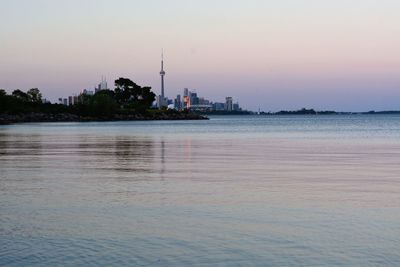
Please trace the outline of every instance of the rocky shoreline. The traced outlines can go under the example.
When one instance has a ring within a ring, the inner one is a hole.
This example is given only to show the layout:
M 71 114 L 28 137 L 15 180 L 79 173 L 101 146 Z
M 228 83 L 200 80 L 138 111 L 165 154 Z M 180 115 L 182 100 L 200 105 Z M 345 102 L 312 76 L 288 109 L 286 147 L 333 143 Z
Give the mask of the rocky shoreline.
M 74 114 L 66 113 L 53 114 L 43 113 L 35 113 L 13 114 L 0 114 L 0 125 L 8 124 L 21 123 L 44 122 L 79 122 L 102 121 L 133 121 L 156 120 L 205 120 L 209 119 L 205 116 L 191 113 L 176 112 L 178 113 L 166 113 L 158 112 L 160 113 L 138 114 L 131 114 L 127 115 L 117 114 L 110 117 L 97 117 L 79 116 Z

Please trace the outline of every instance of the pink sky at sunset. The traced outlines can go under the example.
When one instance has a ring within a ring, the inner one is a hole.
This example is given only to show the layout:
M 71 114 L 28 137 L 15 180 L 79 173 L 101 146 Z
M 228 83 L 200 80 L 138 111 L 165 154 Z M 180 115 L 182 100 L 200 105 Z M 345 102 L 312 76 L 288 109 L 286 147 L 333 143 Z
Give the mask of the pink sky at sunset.
M 400 1 L 390 0 L 345 0 L 223 1 L 56 1 L 44 0 L 32 1 L 22 0 L 10 1 L 2 0 L 0 12 L 0 87 L 9 90 L 39 87 L 45 96 L 54 100 L 94 86 L 104 74 L 111 86 L 116 77 L 127 77 L 142 85 L 149 85 L 159 94 L 160 49 L 165 49 L 166 93 L 172 99 L 186 87 L 196 90 L 198 94 L 212 100 L 221 101 L 228 95 L 239 101 L 244 108 L 255 110 L 259 107 L 264 110 L 294 109 L 304 107 L 353 111 L 362 110 L 400 109 Z

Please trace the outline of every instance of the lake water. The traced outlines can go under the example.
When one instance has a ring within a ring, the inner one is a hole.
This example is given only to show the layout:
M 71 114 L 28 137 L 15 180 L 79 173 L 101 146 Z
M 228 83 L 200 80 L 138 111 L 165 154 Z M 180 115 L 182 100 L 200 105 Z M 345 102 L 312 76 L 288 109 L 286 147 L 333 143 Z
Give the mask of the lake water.
M 289 266 L 400 266 L 400 116 L 374 115 L 348 116 L 290 116 L 286 117 L 238 116 L 213 117 L 208 121 L 96 122 L 90 123 L 43 123 L 0 126 L 0 266 Z

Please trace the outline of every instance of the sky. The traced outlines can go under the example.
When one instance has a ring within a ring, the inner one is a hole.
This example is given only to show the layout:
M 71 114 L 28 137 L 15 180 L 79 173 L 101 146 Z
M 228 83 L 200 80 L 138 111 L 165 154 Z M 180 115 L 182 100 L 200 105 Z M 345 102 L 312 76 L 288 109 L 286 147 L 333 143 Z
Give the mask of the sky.
M 206 0 L 197 1 L 183 0 L 34 0 L 0 0 L 0 87 L 10 92 L 15 89 L 27 90 L 37 86 L 46 98 L 53 100 L 75 94 L 100 82 L 102 75 L 106 76 L 109 86 L 113 89 L 114 80 L 119 77 L 128 77 L 140 85 L 151 86 L 156 93 L 160 94 L 160 53 L 164 48 L 166 96 L 173 98 L 186 87 L 213 101 L 223 102 L 226 96 L 231 96 L 244 108 L 252 110 L 275 111 L 285 109 L 314 108 L 320 110 L 355 111 L 380 110 L 400 110 L 400 1 L 394 0 Z

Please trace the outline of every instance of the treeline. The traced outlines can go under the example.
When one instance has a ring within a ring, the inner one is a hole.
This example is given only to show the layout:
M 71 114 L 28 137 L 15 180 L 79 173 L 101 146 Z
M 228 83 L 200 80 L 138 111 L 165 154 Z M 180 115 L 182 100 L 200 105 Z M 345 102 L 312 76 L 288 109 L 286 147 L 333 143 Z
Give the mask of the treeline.
M 4 113 L 13 114 L 21 113 L 34 112 L 40 110 L 44 111 L 48 109 L 50 105 L 44 105 L 42 102 L 42 95 L 38 88 L 33 88 L 25 92 L 18 89 L 13 91 L 9 96 L 4 89 L 0 89 L 0 113 Z
M 265 113 L 267 112 L 262 112 L 259 114 L 268 115 L 318 115 L 327 115 L 338 114 L 337 112 L 333 111 L 316 111 L 313 109 L 309 109 L 303 108 L 303 109 L 292 111 L 282 110 L 278 112 L 271 112 Z
M 381 115 L 379 114 L 386 115 L 396 115 L 400 114 L 400 111 L 393 110 L 390 110 L 386 111 L 372 111 L 361 113 L 364 114 L 374 114 L 372 115 L 376 114 Z
M 77 103 L 68 106 L 60 104 L 43 103 L 42 99 L 42 95 L 39 89 L 34 88 L 24 92 L 18 89 L 13 91 L 9 96 L 4 89 L 0 89 L 0 113 L 7 114 L 17 114 L 34 112 L 39 113 L 50 113 L 54 114 L 63 113 L 68 113 L 80 116 L 110 117 L 116 114 L 142 114 L 146 112 L 155 100 L 155 94 L 151 91 L 151 87 L 141 87 L 129 79 L 125 78 L 120 78 L 115 81 L 115 90 L 100 90 L 93 95 L 79 94 Z

